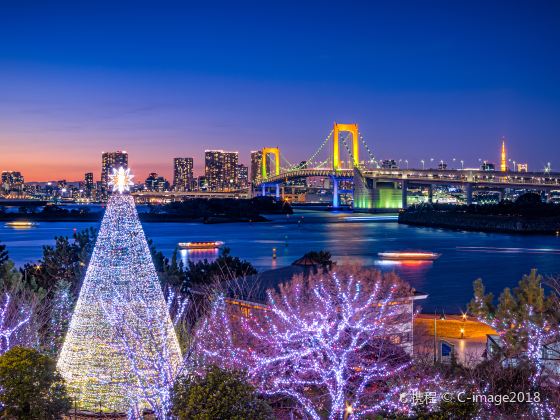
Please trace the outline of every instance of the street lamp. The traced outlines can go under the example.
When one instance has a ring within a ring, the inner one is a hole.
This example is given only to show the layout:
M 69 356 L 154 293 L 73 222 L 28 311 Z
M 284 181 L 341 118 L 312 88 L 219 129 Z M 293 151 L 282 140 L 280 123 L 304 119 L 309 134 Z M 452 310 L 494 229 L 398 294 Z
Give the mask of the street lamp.
M 464 160 L 459 161 L 461 162 L 461 168 L 463 171 L 464 167 Z
M 434 312 L 434 364 L 438 363 L 437 362 L 437 320 L 438 320 L 436 312 Z M 445 320 L 446 318 L 444 313 L 442 311 L 442 314 L 439 318 L 439 320 Z
M 347 420 L 353 412 L 353 408 L 352 406 L 348 404 L 345 409 L 344 418 L 344 420 Z
M 422 168 L 424 171 L 425 167 L 425 161 L 423 160 L 421 160 Z
M 408 163 L 409 165 L 409 163 L 407 159 L 405 159 L 406 169 L 409 169 Z

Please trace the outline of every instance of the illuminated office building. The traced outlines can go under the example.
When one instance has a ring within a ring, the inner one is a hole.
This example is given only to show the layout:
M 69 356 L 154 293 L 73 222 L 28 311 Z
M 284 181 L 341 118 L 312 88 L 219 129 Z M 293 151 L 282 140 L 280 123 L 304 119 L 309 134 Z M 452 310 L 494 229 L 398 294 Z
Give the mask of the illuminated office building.
M 3 193 L 8 194 L 12 192 L 21 193 L 23 192 L 25 184 L 24 183 L 24 178 L 21 172 L 15 171 L 3 171 L 1 175 L 1 189 Z
M 118 169 L 119 167 L 128 168 L 128 155 L 126 151 L 119 151 L 115 152 L 103 152 L 102 155 L 101 181 L 102 191 L 102 195 L 105 200 L 108 194 L 109 189 L 108 187 L 109 175 L 111 175 L 113 169 Z
M 249 168 L 243 164 L 239 164 L 238 166 L 237 164 L 237 187 L 243 189 L 248 187 L 249 185 Z
M 236 189 L 237 181 L 238 152 L 231 152 L 220 150 L 205 150 L 205 175 L 207 182 L 208 189 L 212 191 L 227 191 Z
M 257 151 L 251 151 L 250 166 L 250 178 L 252 183 L 254 183 L 260 179 L 261 175 L 262 155 L 262 151 L 261 150 Z
M 91 198 L 93 194 L 93 191 L 95 187 L 95 185 L 92 172 L 87 172 L 89 173 L 85 173 L 84 180 L 84 188 L 85 196 L 89 198 Z
M 186 158 L 174 158 L 174 166 L 173 189 L 176 191 L 191 191 L 194 185 L 193 168 L 193 158 L 188 157 Z

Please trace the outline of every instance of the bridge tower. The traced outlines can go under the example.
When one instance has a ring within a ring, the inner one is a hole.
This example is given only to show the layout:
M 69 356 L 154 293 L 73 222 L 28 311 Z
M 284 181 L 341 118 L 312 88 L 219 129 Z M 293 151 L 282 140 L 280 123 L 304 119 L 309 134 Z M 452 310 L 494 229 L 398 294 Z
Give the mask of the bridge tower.
M 268 179 L 269 175 L 267 171 L 267 165 L 268 155 L 273 154 L 275 161 L 275 175 L 280 175 L 280 153 L 278 147 L 266 147 L 262 149 L 261 173 L 262 181 Z
M 358 167 L 359 163 L 359 147 L 358 128 L 358 124 L 339 124 L 335 122 L 333 132 L 333 168 L 335 171 L 341 169 L 340 165 L 339 136 L 341 132 L 347 132 L 351 133 L 353 145 L 352 150 L 352 155 L 354 167 Z

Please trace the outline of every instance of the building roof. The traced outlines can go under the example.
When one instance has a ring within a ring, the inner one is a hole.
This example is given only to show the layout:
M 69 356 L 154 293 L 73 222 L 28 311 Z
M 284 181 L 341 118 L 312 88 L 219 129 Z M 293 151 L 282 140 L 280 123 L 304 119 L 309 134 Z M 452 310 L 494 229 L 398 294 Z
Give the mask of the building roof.
M 257 274 L 225 282 L 225 286 L 229 297 L 240 300 L 263 304 L 267 304 L 267 290 L 272 289 L 279 292 L 280 285 L 290 282 L 294 276 L 299 274 L 308 275 L 310 272 L 310 267 L 315 267 L 318 265 L 295 265 L 295 261 L 292 265 L 264 271 Z M 425 293 L 414 290 L 413 296 L 411 298 L 413 301 L 426 299 L 429 296 Z
M 280 285 L 290 282 L 294 276 L 305 273 L 307 271 L 305 267 L 297 265 L 291 265 L 285 267 L 264 271 L 257 274 L 241 278 L 226 282 L 227 293 L 230 297 L 242 300 L 265 304 L 267 301 L 267 290 L 272 289 L 279 291 Z
M 313 259 L 305 255 L 305 256 L 302 257 L 296 260 L 292 263 L 292 266 L 307 266 L 314 267 L 318 266 L 318 263 Z

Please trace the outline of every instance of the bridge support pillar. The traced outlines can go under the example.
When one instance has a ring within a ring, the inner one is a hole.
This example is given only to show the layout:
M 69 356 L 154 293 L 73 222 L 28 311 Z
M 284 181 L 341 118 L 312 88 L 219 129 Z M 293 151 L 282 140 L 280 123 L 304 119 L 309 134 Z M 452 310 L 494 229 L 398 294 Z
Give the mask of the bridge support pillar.
M 339 181 L 336 177 L 332 177 L 331 179 L 333 184 L 333 192 L 332 207 L 334 208 L 338 208 L 339 206 Z
M 402 208 L 405 209 L 407 208 L 407 197 L 408 181 L 404 180 L 402 182 Z
M 278 201 L 280 198 L 280 186 L 277 182 L 277 184 L 275 184 L 275 196 Z
M 433 203 L 433 185 L 430 184 L 428 187 L 428 201 L 430 204 Z
M 465 191 L 466 201 L 467 205 L 471 205 L 473 201 L 473 187 L 471 183 L 467 183 L 465 186 Z

